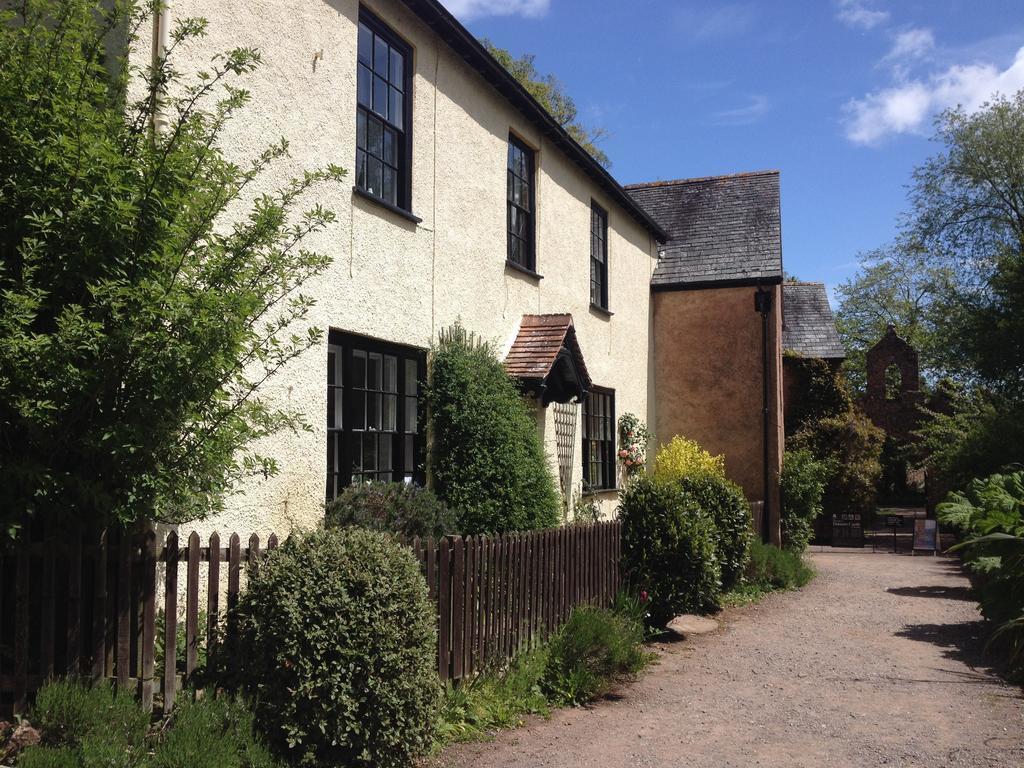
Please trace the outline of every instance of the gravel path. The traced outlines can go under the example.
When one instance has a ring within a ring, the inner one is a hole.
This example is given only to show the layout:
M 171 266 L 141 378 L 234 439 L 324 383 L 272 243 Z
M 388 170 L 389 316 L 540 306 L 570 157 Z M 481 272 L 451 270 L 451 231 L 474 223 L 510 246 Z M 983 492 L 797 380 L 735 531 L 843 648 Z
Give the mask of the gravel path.
M 660 645 L 660 663 L 615 696 L 584 709 L 558 711 L 550 720 L 535 719 L 522 729 L 502 733 L 494 742 L 454 746 L 441 755 L 436 765 L 487 767 L 680 766 L 699 768 L 826 766 L 1010 766 L 1024 767 L 1024 703 L 1020 689 L 1001 682 L 986 669 L 980 653 L 981 622 L 956 562 L 944 559 L 826 550 L 812 555 L 820 576 L 802 592 L 773 595 L 759 605 L 725 612 L 719 631 L 691 641 Z

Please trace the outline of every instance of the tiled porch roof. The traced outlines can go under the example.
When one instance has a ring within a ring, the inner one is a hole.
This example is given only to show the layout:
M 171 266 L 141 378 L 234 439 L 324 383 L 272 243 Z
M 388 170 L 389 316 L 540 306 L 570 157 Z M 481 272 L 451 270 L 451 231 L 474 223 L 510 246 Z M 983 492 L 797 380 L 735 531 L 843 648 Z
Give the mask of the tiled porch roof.
M 523 315 L 518 334 L 509 351 L 504 363 L 506 369 L 509 374 L 526 382 L 543 382 L 552 371 L 560 353 L 564 348 L 571 355 L 581 384 L 588 390 L 592 384 L 576 335 L 571 314 Z

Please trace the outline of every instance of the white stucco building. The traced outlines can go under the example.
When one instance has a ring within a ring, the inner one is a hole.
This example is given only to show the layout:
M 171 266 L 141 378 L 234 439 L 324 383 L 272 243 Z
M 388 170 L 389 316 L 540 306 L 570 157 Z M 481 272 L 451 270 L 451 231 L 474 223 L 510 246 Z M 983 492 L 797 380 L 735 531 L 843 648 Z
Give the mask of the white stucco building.
M 318 300 L 310 321 L 331 333 L 323 346 L 308 352 L 275 379 L 268 394 L 304 411 L 313 432 L 279 435 L 267 449 L 280 461 L 280 475 L 248 483 L 222 516 L 206 521 L 203 528 L 279 533 L 320 520 L 323 501 L 352 479 L 422 480 L 424 469 L 423 419 L 418 403 L 427 352 L 438 331 L 458 321 L 506 354 L 531 315 L 559 314 L 562 333 L 570 322 L 593 387 L 582 403 L 561 409 L 557 443 L 555 407 L 537 404 L 539 424 L 553 465 L 561 452 L 563 488 L 571 499 L 584 483 L 584 441 L 591 452 L 587 478 L 606 514 L 613 511 L 616 487 L 612 436 L 616 416 L 629 411 L 652 423 L 650 281 L 663 231 L 604 169 L 585 153 L 441 5 L 433 0 L 278 0 L 274 2 L 175 0 L 170 7 L 173 17 L 204 16 L 210 33 L 183 53 L 197 68 L 217 52 L 244 45 L 261 49 L 264 65 L 245 82 L 253 101 L 221 142 L 232 160 L 247 160 L 280 135 L 290 141 L 291 161 L 263 180 L 268 192 L 301 170 L 333 162 L 350 170 L 349 184 L 315 189 L 315 199 L 338 214 L 338 223 L 309 244 L 334 258 L 329 270 L 302 290 Z

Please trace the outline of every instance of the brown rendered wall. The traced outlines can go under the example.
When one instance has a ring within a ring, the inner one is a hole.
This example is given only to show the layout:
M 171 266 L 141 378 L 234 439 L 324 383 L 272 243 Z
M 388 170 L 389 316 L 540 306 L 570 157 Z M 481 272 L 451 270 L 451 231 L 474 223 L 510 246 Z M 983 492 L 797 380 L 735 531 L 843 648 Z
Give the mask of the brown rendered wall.
M 653 293 L 654 316 L 656 417 L 655 430 L 658 443 L 666 443 L 676 434 L 695 440 L 712 453 L 725 455 L 727 475 L 741 486 L 751 502 L 763 499 L 762 344 L 761 316 L 754 311 L 754 287 L 727 287 Z M 780 287 L 773 286 L 773 310 L 769 321 L 769 491 L 767 500 L 771 511 L 771 540 L 779 543 L 778 517 L 779 505 L 778 478 L 781 467 L 783 443 L 782 407 Z

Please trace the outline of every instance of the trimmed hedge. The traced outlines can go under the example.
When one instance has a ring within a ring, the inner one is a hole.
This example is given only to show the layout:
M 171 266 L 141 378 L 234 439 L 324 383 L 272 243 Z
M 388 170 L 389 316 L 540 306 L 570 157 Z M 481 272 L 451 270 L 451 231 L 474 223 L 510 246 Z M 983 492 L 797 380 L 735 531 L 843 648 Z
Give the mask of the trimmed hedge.
M 257 722 L 277 750 L 299 765 L 406 767 L 429 748 L 441 686 L 436 669 L 436 613 L 428 598 L 427 588 L 413 554 L 384 534 L 355 527 L 292 535 L 253 572 L 239 606 L 241 682 L 253 701 Z
M 412 537 L 442 536 L 455 532 L 454 516 L 430 490 L 406 483 L 369 482 L 355 484 L 345 488 L 339 496 L 327 504 L 325 510 L 325 526 L 330 527 L 343 527 L 354 526 Z
M 439 334 L 438 342 L 432 353 L 427 400 L 433 431 L 432 475 L 435 492 L 452 509 L 457 511 L 459 532 L 463 534 L 491 533 L 552 527 L 559 522 L 560 498 L 538 434 L 536 418 L 489 344 L 479 341 L 457 324 Z
M 750 505 L 739 486 L 724 477 L 704 473 L 683 477 L 679 482 L 684 494 L 692 497 L 696 505 L 710 517 L 715 526 L 716 538 L 716 553 L 721 570 L 722 589 L 728 591 L 736 585 L 742 576 L 749 556 L 749 548 L 753 535 Z
M 639 477 L 628 486 L 622 496 L 618 514 L 622 523 L 622 557 L 627 579 L 633 589 L 648 593 L 651 624 L 659 627 L 679 613 L 708 611 L 717 608 L 721 587 L 721 568 L 717 555 L 718 534 L 710 516 L 701 509 L 694 496 L 685 492 L 680 483 L 659 483 L 649 477 Z

